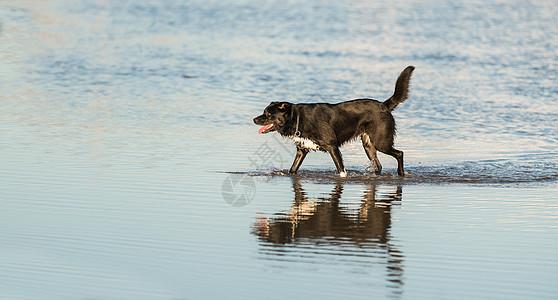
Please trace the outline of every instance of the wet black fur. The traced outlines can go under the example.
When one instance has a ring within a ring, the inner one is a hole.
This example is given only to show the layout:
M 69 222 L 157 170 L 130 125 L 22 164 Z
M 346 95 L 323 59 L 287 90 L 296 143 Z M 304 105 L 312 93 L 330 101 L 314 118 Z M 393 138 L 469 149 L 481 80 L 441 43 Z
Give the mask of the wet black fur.
M 276 131 L 286 137 L 298 137 L 310 140 L 319 146 L 319 150 L 330 153 L 339 174 L 346 175 L 339 147 L 348 142 L 360 137 L 367 155 L 375 169 L 376 173 L 380 173 L 382 167 L 376 155 L 376 150 L 394 157 L 398 163 L 398 172 L 399 176 L 404 176 L 403 159 L 403 152 L 393 147 L 396 128 L 394 119 L 391 112 L 399 104 L 406 100 L 408 96 L 410 78 L 415 66 L 409 66 L 401 73 L 397 79 L 393 96 L 383 102 L 371 99 L 359 99 L 333 104 L 324 103 L 304 104 L 295 104 L 287 102 L 272 102 L 265 108 L 264 113 L 253 120 L 256 125 L 275 125 L 266 132 Z M 301 143 L 296 143 L 297 153 L 289 173 L 295 173 L 310 150 Z M 296 134 L 297 122 L 299 135 Z

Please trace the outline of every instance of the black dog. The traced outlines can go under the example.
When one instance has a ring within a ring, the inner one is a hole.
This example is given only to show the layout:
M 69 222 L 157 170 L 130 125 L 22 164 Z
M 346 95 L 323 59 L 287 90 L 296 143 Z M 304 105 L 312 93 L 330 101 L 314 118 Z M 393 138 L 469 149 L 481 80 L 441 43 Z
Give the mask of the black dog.
M 330 154 L 341 177 L 346 177 L 347 174 L 344 167 L 339 147 L 347 142 L 360 137 L 367 155 L 374 167 L 376 173 L 380 173 L 382 167 L 376 155 L 376 150 L 394 157 L 398 163 L 398 172 L 399 176 L 404 176 L 403 159 L 403 152 L 393 148 L 396 129 L 394 119 L 391 113 L 398 105 L 407 99 L 408 95 L 410 77 L 415 67 L 410 65 L 401 73 L 397 79 L 393 96 L 383 102 L 371 99 L 359 99 L 333 104 L 322 103 L 308 104 L 294 104 L 287 102 L 272 102 L 265 108 L 264 113 L 253 120 L 255 124 L 264 126 L 259 130 L 259 134 L 275 131 L 294 140 L 297 148 L 297 153 L 289 172 L 295 173 L 310 150 L 321 150 Z

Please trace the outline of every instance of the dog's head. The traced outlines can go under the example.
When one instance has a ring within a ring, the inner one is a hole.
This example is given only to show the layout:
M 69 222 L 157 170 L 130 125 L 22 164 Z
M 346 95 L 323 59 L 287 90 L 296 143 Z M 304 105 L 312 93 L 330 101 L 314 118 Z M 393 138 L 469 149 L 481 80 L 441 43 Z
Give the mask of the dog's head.
M 287 102 L 271 102 L 264 110 L 263 114 L 255 118 L 254 119 L 254 124 L 264 126 L 259 131 L 260 134 L 264 134 L 270 132 L 278 130 L 278 128 L 282 128 L 290 119 L 291 111 L 291 103 Z

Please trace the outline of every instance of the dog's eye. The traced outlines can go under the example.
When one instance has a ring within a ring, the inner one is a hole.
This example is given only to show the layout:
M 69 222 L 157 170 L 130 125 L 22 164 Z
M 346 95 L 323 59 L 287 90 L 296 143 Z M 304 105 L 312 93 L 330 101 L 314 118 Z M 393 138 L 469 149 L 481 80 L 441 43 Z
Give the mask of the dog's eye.
M 272 115 L 268 112 L 264 115 L 269 116 L 270 116 Z

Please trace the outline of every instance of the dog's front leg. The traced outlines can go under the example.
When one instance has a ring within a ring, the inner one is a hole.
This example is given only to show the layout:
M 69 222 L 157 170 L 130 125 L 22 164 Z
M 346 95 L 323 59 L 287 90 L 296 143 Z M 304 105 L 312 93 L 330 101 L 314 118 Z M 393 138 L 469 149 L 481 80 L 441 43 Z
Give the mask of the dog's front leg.
M 347 176 L 347 172 L 345 170 L 341 154 L 339 148 L 335 146 L 334 146 L 327 150 L 329 154 L 330 154 L 339 173 L 340 177 L 345 177 Z
M 289 173 L 293 174 L 296 173 L 309 151 L 308 149 L 302 148 L 297 147 L 297 152 L 293 163 L 289 171 Z

